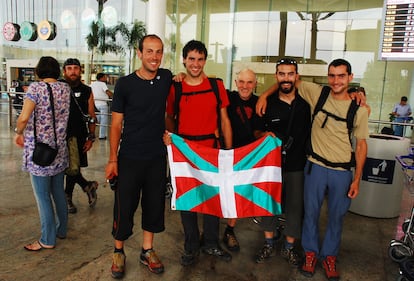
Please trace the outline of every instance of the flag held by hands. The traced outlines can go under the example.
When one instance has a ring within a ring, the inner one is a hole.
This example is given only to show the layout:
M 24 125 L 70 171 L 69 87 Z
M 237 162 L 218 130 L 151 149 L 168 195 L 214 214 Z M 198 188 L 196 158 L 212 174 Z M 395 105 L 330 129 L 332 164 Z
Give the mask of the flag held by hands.
M 242 147 L 230 150 L 216 149 L 201 145 L 194 141 L 185 140 L 177 135 L 171 133 L 172 144 L 167 147 L 173 192 L 171 200 L 171 209 L 176 210 L 183 210 L 209 214 L 224 218 L 235 218 L 276 215 L 281 213 L 281 140 L 269 136 L 261 138 L 250 144 Z

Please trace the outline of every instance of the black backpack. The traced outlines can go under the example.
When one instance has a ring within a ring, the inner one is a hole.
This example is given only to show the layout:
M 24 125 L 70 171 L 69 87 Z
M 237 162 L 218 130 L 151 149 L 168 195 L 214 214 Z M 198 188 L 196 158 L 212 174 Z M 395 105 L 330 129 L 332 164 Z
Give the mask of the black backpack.
M 354 99 L 348 109 L 346 118 L 342 118 L 323 109 L 325 103 L 330 94 L 331 88 L 328 86 L 324 86 L 322 90 L 312 115 L 311 126 L 313 126 L 313 122 L 316 115 L 321 110 L 326 116 L 324 121 L 322 125 L 322 129 L 324 127 L 329 117 L 337 121 L 346 122 L 350 144 L 352 147 L 352 135 L 354 119 L 359 106 Z M 311 138 L 309 138 L 308 151 L 312 157 L 330 167 L 336 168 L 339 167 L 349 170 L 356 165 L 355 156 L 354 152 L 351 153 L 351 159 L 349 162 L 339 163 L 335 163 L 328 160 L 322 157 L 314 152 L 312 147 Z
M 199 94 L 205 94 L 213 91 L 216 97 L 217 101 L 217 126 L 219 133 L 219 138 L 217 139 L 215 133 L 204 135 L 196 135 L 198 136 L 190 135 L 185 135 L 179 134 L 184 138 L 191 140 L 195 140 L 216 139 L 220 143 L 220 147 L 224 148 L 224 139 L 221 126 L 221 105 L 222 103 L 220 97 L 217 83 L 217 79 L 222 80 L 219 78 L 208 78 L 211 86 L 211 89 L 204 90 L 195 92 L 191 92 L 187 93 L 182 91 L 182 86 L 181 82 L 174 82 L 175 94 L 174 110 L 175 124 L 175 132 L 178 132 L 179 124 L 179 105 L 182 95 L 187 96 Z

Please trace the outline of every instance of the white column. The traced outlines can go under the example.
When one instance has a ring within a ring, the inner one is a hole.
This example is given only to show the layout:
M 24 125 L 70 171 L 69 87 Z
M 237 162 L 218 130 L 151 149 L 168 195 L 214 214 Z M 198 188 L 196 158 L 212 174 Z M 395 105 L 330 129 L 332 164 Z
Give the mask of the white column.
M 161 38 L 164 42 L 165 35 L 166 15 L 166 10 L 167 0 L 148 0 L 147 5 L 146 22 L 147 34 L 155 34 Z

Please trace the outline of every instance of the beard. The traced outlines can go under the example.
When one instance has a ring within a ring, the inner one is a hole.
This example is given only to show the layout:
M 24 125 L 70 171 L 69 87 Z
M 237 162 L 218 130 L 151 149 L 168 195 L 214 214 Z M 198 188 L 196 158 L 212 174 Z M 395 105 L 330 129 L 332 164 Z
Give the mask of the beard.
M 65 76 L 64 78 L 67 83 L 68 83 L 71 88 L 78 86 L 81 82 L 81 77 L 69 76 L 70 77 Z
M 289 81 L 280 83 L 279 91 L 285 94 L 287 94 L 291 93 L 294 87 L 294 84 L 291 82 L 287 82 Z M 285 85 L 286 85 L 289 84 L 290 86 L 289 88 L 281 87 Z

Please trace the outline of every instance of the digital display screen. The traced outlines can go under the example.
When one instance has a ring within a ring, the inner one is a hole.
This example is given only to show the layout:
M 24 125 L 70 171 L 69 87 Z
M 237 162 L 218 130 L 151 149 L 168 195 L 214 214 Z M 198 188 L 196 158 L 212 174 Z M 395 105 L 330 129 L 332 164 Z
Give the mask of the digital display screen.
M 385 0 L 384 3 L 384 16 L 383 16 L 381 37 L 379 54 L 381 60 L 414 60 L 414 2 L 411 0 Z

